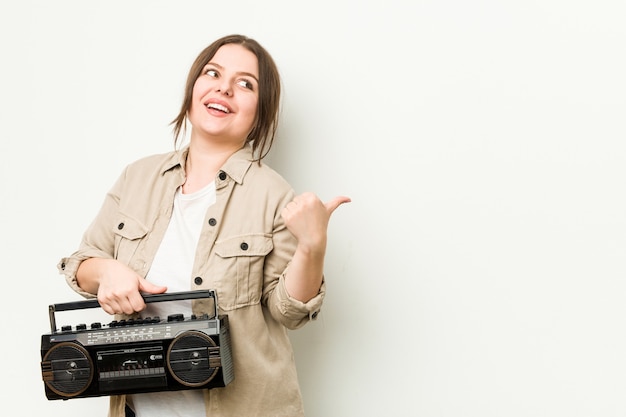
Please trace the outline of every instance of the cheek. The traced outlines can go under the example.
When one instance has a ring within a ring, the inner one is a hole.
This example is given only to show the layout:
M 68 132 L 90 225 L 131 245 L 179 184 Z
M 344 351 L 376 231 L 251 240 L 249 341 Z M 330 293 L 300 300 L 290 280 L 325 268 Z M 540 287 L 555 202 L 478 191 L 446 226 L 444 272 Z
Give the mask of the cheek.
M 256 98 L 252 98 L 254 99 L 247 100 L 245 104 L 244 104 L 246 108 L 246 113 L 247 113 L 251 123 L 253 122 L 256 117 L 257 111 L 258 100 Z
M 200 98 L 206 93 L 204 93 L 206 89 L 204 88 L 202 84 L 197 81 L 196 82 L 192 90 L 191 99 L 191 103 L 189 108 L 189 112 L 190 114 L 197 110 L 198 105 Z
M 203 95 L 206 88 L 200 80 L 200 79 L 195 82 L 195 83 L 192 89 L 192 95 L 191 93 L 192 102 L 198 101 L 196 100 Z

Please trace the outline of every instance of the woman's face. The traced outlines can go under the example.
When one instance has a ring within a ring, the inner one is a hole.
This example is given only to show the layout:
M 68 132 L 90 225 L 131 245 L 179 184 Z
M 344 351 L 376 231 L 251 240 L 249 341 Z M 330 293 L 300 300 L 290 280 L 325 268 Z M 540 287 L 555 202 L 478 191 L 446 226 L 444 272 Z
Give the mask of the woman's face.
M 189 115 L 190 122 L 193 127 L 192 137 L 197 136 L 213 140 L 217 139 L 223 143 L 230 143 L 242 146 L 253 126 L 257 109 L 259 85 L 258 60 L 254 54 L 239 44 L 226 44 L 221 47 L 207 64 L 194 84 Z

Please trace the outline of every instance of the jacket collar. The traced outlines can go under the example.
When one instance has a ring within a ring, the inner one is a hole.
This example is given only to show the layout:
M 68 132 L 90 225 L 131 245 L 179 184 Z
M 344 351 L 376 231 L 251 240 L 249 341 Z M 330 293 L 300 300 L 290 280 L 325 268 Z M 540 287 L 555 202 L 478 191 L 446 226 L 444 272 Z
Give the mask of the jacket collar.
M 240 184 L 242 183 L 246 173 L 251 165 L 253 160 L 252 149 L 251 145 L 247 144 L 244 147 L 232 154 L 220 169 L 224 172 L 236 182 Z M 162 170 L 162 175 L 175 168 L 184 170 L 185 164 L 189 151 L 189 147 L 188 145 L 172 153 L 167 161 L 166 161 Z

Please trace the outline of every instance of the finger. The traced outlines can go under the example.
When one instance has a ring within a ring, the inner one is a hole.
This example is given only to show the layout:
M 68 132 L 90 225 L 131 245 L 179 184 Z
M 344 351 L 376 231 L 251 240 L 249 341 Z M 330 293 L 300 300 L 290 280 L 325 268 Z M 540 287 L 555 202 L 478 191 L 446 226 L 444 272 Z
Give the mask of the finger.
M 143 309 L 143 307 L 137 308 L 136 309 L 133 305 L 133 301 L 129 299 L 130 300 L 128 300 L 121 305 L 123 305 L 122 309 L 122 313 L 129 315 L 133 314 L 134 313 Z
M 345 203 L 351 202 L 351 198 L 344 196 L 338 196 L 325 203 L 326 208 L 329 214 L 332 214 L 336 208 Z
M 97 299 L 100 306 L 106 313 L 111 314 L 115 314 L 115 306 L 111 305 L 113 304 L 109 299 L 105 298 L 99 293 L 98 294 Z
M 117 303 L 109 302 L 100 302 L 101 308 L 107 313 L 111 315 L 113 315 L 121 311 L 121 309 Z
M 114 298 L 109 299 L 108 303 L 111 308 L 115 314 L 122 313 L 127 314 L 131 314 L 137 311 L 133 306 L 132 296 L 121 295 Z M 138 295 L 141 303 L 144 300 Z
M 113 308 L 107 304 L 100 303 L 101 308 L 107 313 L 111 315 L 115 314 L 115 312 Z
M 158 294 L 163 293 L 167 291 L 167 287 L 165 286 L 158 286 L 142 278 L 143 279 L 139 279 L 139 291 L 148 293 L 153 294 Z
M 135 293 L 131 295 L 130 295 L 128 299 L 129 304 L 132 311 L 128 312 L 129 311 L 124 311 L 128 314 L 132 314 L 132 313 L 141 311 L 146 308 L 145 302 L 143 298 L 140 293 Z
M 134 312 L 138 312 L 144 310 L 146 306 L 145 301 L 141 293 L 156 294 L 163 293 L 167 290 L 167 286 L 158 286 L 142 278 L 138 279 L 138 292 L 133 293 L 129 298 L 130 304 Z

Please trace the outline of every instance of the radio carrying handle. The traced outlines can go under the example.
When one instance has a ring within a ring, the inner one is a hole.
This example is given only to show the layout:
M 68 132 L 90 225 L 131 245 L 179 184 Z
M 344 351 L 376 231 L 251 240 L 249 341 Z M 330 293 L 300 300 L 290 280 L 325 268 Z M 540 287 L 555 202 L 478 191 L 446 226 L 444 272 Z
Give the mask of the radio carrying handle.
M 193 291 L 187 291 L 158 294 L 142 294 L 145 303 L 185 300 L 208 298 L 214 298 L 215 317 L 218 318 L 218 313 L 217 296 L 214 290 L 195 290 Z M 49 305 L 49 313 L 51 330 L 52 334 L 56 332 L 56 325 L 55 312 L 60 311 L 69 311 L 74 310 L 96 308 L 101 307 L 96 298 L 92 299 Z

